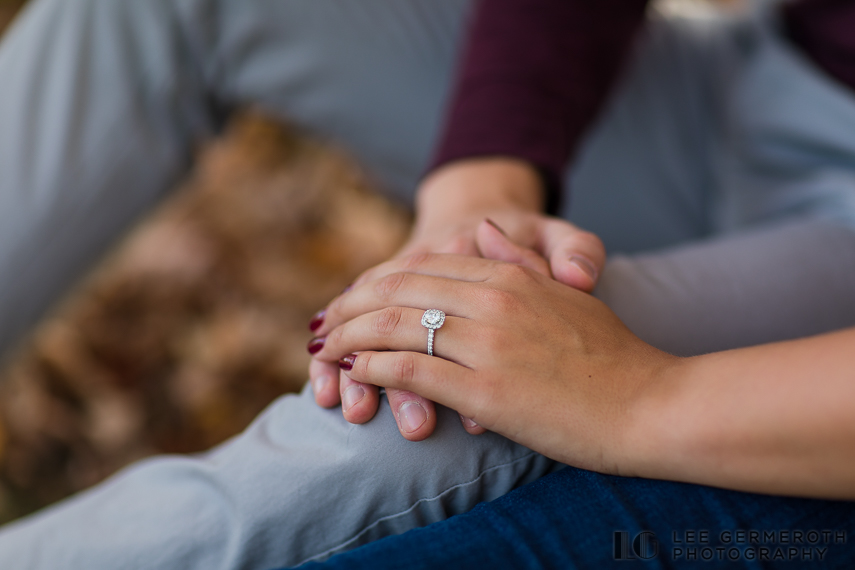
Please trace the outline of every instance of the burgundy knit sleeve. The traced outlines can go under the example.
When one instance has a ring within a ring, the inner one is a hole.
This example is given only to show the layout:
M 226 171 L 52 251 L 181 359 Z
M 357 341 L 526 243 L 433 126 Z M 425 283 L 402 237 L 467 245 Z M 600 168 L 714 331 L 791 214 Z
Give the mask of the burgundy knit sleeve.
M 536 167 L 544 179 L 549 210 L 554 211 L 557 206 L 564 166 L 602 104 L 630 47 L 635 33 L 643 22 L 647 0 L 480 0 L 475 12 L 440 141 L 432 163 L 432 168 L 460 159 L 481 156 L 508 156 L 523 159 Z
M 855 89 L 855 0 L 799 0 L 783 5 L 783 18 L 788 35 L 821 69 L 840 82 L 850 88 Z

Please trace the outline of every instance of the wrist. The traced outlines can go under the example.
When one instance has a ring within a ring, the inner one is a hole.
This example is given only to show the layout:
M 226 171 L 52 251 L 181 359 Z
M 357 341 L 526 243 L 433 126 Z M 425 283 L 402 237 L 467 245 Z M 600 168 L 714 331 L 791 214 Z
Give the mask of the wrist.
M 431 172 L 423 181 L 416 194 L 417 225 L 441 222 L 449 217 L 465 217 L 498 210 L 513 210 L 531 212 L 541 212 L 544 204 L 544 193 L 539 175 L 529 163 L 518 159 L 497 157 L 493 158 L 476 158 L 449 163 Z
M 686 369 L 691 366 L 692 359 L 673 356 L 651 347 L 650 364 L 639 367 L 644 372 L 640 383 L 631 395 L 620 439 L 620 453 L 621 475 L 660 479 L 671 479 L 679 466 L 679 453 L 674 453 L 679 446 L 682 419 L 680 398 L 682 384 L 681 379 L 687 375 Z

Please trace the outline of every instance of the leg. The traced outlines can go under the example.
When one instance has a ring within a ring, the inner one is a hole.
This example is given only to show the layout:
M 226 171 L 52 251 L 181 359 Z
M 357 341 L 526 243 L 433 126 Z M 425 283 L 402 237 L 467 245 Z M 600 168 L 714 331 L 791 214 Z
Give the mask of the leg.
M 780 38 L 764 18 L 736 23 L 653 22 L 623 85 L 592 136 L 571 177 L 573 201 L 570 219 L 601 234 L 611 250 L 632 254 L 611 256 L 596 293 L 643 339 L 667 351 L 688 355 L 813 334 L 855 324 L 855 304 L 850 293 L 855 287 L 855 102 L 851 93 L 822 75 Z
M 0 352 L 4 351 L 121 232 L 164 194 L 189 164 L 192 145 L 214 128 L 213 116 L 206 100 L 193 46 L 175 29 L 180 27 L 181 2 L 94 2 L 86 0 L 41 0 L 30 5 L 0 43 L 0 74 L 3 78 L 3 93 L 0 99 Z
M 657 568 L 696 567 L 698 563 L 712 562 L 715 567 L 742 568 L 799 566 L 799 562 L 822 560 L 823 567 L 850 568 L 855 562 L 855 552 L 847 543 L 855 529 L 855 505 L 847 501 L 825 501 L 767 496 L 671 482 L 614 477 L 568 468 L 447 521 L 388 538 L 333 558 L 325 564 L 308 564 L 304 568 L 377 569 L 407 567 L 430 568 L 559 568 L 564 569 L 609 567 L 617 562 L 645 557 Z M 645 531 L 645 541 L 633 539 Z M 696 542 L 688 545 L 692 531 Z
M 555 463 L 494 433 L 473 438 L 463 430 L 454 412 L 441 408 L 437 432 L 425 442 L 413 443 L 400 438 L 389 407 L 383 403 L 377 417 L 363 427 L 345 423 L 339 410 L 325 410 L 315 406 L 308 388 L 302 395 L 282 397 L 260 416 L 246 432 L 209 453 L 195 457 L 161 457 L 141 462 L 95 488 L 22 521 L 6 526 L 0 534 L 0 568 L 47 568 L 266 568 L 325 557 L 389 535 L 447 518 L 550 472 Z
M 441 121 L 442 107 L 451 82 L 458 48 L 472 2 L 468 0 L 407 0 L 403 3 L 386 0 L 361 0 L 357 4 L 330 0 L 255 0 L 248 10 L 243 3 L 217 0 L 217 31 L 211 76 L 214 89 L 233 104 L 252 103 L 346 147 L 392 197 L 411 205 L 412 196 L 428 162 Z
M 0 119 L 0 350 L 4 352 L 44 311 L 132 222 L 158 202 L 187 169 L 195 146 L 218 129 L 228 109 L 245 104 L 257 105 L 348 146 L 398 199 L 408 202 L 429 156 L 458 41 L 469 6 L 469 0 L 410 0 L 402 4 L 371 0 L 353 6 L 328 0 L 255 0 L 247 3 L 216 0 L 35 0 L 0 43 L 0 74 L 3 78 Z

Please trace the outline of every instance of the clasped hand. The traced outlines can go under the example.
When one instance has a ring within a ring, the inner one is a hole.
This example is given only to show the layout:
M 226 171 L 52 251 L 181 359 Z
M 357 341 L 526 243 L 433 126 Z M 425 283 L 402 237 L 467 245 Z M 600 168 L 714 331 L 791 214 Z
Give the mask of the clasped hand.
M 605 258 L 605 251 L 598 237 L 565 221 L 542 214 L 543 196 L 539 175 L 530 165 L 513 159 L 486 158 L 459 161 L 435 170 L 421 185 L 416 196 L 417 219 L 411 237 L 395 258 L 400 260 L 417 253 L 453 253 L 490 258 L 523 265 L 568 285 L 586 291 L 593 290 Z M 354 382 L 340 372 L 338 364 L 313 358 L 309 368 L 311 384 L 318 404 L 325 407 L 342 406 L 344 417 L 353 423 L 362 423 L 374 417 L 379 401 L 376 386 Z M 403 436 L 412 441 L 424 440 L 433 430 L 436 416 L 433 402 L 415 393 L 389 388 L 386 394 Z M 476 230 L 484 238 L 479 228 L 486 218 L 491 218 L 500 225 L 512 241 L 486 238 L 476 244 Z M 471 420 L 462 417 L 464 427 L 472 434 L 485 431 Z M 377 277 L 378 271 L 372 268 L 357 279 L 355 286 Z M 313 319 L 311 327 L 317 334 L 326 314 L 322 311 Z M 323 339 L 315 339 L 309 345 L 309 351 L 314 354 L 323 346 Z
M 453 254 L 419 254 L 381 264 L 363 276 L 357 285 L 331 302 L 318 333 L 316 359 L 329 363 L 339 362 L 346 375 L 341 388 L 346 407 L 348 390 L 361 389 L 364 393 L 351 411 L 357 421 L 375 414 L 378 396 L 376 386 L 409 391 L 449 407 L 470 419 L 467 430 L 489 429 L 558 460 L 601 471 L 616 472 L 635 403 L 663 367 L 667 367 L 671 357 L 647 345 L 632 334 L 606 306 L 593 297 L 521 264 Z M 514 256 L 515 246 L 486 222 L 478 227 L 478 247 Z M 433 357 L 426 355 L 427 330 L 420 324 L 423 313 L 428 308 L 442 309 L 448 316 L 436 334 Z M 435 416 L 420 418 L 423 424 L 435 421 Z

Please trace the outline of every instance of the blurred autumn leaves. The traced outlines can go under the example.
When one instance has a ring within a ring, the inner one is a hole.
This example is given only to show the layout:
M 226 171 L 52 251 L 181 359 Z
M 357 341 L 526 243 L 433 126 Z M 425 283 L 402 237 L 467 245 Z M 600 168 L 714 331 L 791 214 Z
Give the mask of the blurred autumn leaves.
M 205 449 L 240 431 L 272 400 L 285 392 L 299 390 L 307 377 L 307 322 L 312 314 L 343 289 L 357 273 L 393 254 L 409 230 L 409 216 L 370 191 L 356 170 L 343 156 L 262 117 L 246 114 L 235 120 L 228 133 L 205 149 L 190 180 L 169 203 L 142 224 L 33 337 L 0 373 L 0 522 L 10 520 L 95 483 L 135 459 L 161 452 L 190 452 Z

